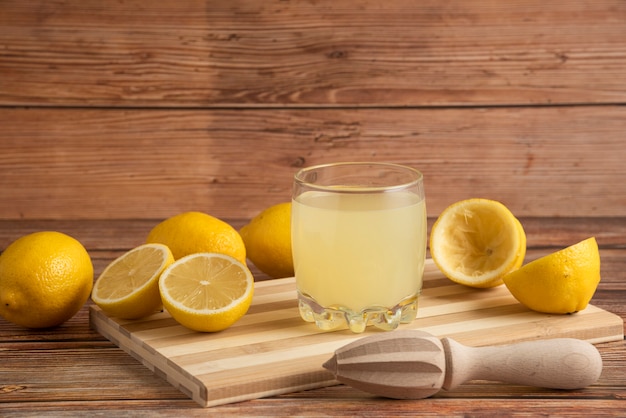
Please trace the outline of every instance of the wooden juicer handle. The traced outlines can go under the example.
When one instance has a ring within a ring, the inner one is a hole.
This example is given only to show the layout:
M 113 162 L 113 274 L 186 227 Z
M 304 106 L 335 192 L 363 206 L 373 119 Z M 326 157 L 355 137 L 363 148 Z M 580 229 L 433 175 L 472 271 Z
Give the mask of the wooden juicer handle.
M 476 379 L 502 381 L 508 383 L 560 389 L 576 389 L 585 387 L 597 381 L 602 371 L 602 360 L 598 351 L 592 344 L 582 340 L 567 338 L 531 341 L 501 346 L 477 347 L 467 347 L 449 338 L 440 339 L 426 332 L 414 330 L 401 330 L 362 338 L 337 350 L 332 358 L 322 365 L 335 375 L 336 379 L 355 388 L 386 397 L 402 399 L 421 399 L 433 395 L 442 388 L 450 390 L 465 382 Z

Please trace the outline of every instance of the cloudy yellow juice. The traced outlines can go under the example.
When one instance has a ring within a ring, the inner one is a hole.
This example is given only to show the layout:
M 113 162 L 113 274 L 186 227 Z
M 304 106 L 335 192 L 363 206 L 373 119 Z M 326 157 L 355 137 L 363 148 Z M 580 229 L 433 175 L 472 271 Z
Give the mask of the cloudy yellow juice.
M 426 211 L 423 197 L 407 191 L 387 193 L 337 193 L 318 191 L 307 191 L 294 198 L 292 205 L 292 242 L 296 280 L 299 293 L 313 300 L 322 307 L 357 312 L 373 307 L 391 308 L 408 298 L 416 298 L 421 289 L 426 245 Z

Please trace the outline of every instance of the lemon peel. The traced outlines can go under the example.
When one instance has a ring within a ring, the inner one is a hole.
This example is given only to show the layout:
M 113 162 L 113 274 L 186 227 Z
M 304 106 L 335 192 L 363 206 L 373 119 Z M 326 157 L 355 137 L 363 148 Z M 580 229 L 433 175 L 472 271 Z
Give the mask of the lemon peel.
M 169 247 L 176 260 L 191 254 L 203 252 L 220 253 L 232 256 L 241 262 L 246 264 L 246 250 L 242 239 L 237 230 L 226 222 L 203 212 L 192 211 L 178 214 L 164 220 L 154 226 L 147 236 L 146 243 L 160 243 Z
M 530 309 L 543 313 L 560 314 L 574 313 L 585 309 L 593 296 L 601 279 L 600 272 L 600 257 L 597 242 L 594 236 L 578 243 L 530 262 L 519 269 L 506 275 L 503 279 L 504 283 L 514 297 L 521 303 Z
M 60 325 L 75 315 L 87 301 L 93 285 L 93 267 L 90 256 L 82 244 L 73 237 L 57 231 L 40 231 L 23 236 L 10 244 L 0 255 L 0 316 L 13 323 L 28 328 L 47 328 Z
M 294 276 L 294 267 L 292 255 L 291 230 L 291 202 L 285 202 L 268 207 L 261 212 L 239 231 L 245 245 L 248 259 L 262 272 L 274 278 L 290 277 Z
M 526 252 L 526 235 L 521 223 L 503 203 L 494 200 L 479 198 L 471 198 L 454 203 L 445 209 L 434 223 L 431 230 L 430 243 L 431 258 L 445 275 L 454 282 L 471 287 L 486 288 L 501 285 L 504 275 L 519 268 L 523 263 Z

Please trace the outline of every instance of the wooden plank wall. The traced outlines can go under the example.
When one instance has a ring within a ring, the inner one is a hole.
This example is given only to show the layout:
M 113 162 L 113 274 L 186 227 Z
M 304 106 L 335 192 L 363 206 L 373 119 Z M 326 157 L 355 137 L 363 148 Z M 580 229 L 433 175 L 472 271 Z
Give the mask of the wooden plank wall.
M 520 217 L 626 217 L 626 1 L 618 0 L 543 1 L 419 0 L 159 0 L 1 0 L 0 5 L 0 220 L 158 219 L 186 210 L 202 210 L 222 218 L 247 219 L 268 205 L 290 199 L 292 174 L 302 166 L 341 160 L 390 161 L 419 167 L 424 172 L 429 216 L 436 216 L 446 205 L 463 198 L 480 196 L 501 200 Z

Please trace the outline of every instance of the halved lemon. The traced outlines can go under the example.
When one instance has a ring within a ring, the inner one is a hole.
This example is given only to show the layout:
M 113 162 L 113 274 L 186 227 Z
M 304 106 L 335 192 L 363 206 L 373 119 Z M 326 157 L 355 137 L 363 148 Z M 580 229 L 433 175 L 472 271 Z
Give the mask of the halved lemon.
M 508 273 L 517 269 L 522 265 L 526 251 L 526 235 L 520 222 L 503 203 L 489 199 L 475 198 L 456 202 L 444 210 L 435 222 L 431 230 L 430 245 L 431 256 L 434 262 L 445 275 L 454 282 L 468 286 L 480 288 L 493 287 L 502 284 L 502 277 Z
M 213 253 L 196 253 L 184 257 L 171 264 L 163 273 L 159 281 L 159 288 L 164 306 L 174 319 L 182 325 L 192 330 L 204 332 L 214 332 L 223 330 L 229 327 L 242 317 L 247 311 L 252 301 L 254 280 L 250 270 L 242 263 L 229 255 Z
M 578 243 L 530 262 L 519 269 L 506 275 L 503 280 L 510 292 L 520 303 L 533 310 L 540 312 L 556 314 L 574 313 L 585 309 L 595 292 L 600 280 L 600 257 L 597 243 L 594 236 Z
M 127 319 L 137 319 L 153 313 L 161 309 L 162 305 L 159 291 L 158 282 L 160 276 L 167 266 L 174 262 L 173 256 L 168 247 L 162 244 L 145 244 L 131 250 L 116 259 L 107 266 L 96 281 L 91 296 L 93 301 L 108 315 Z

